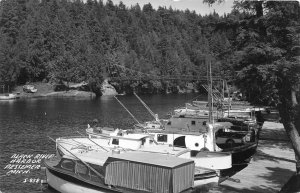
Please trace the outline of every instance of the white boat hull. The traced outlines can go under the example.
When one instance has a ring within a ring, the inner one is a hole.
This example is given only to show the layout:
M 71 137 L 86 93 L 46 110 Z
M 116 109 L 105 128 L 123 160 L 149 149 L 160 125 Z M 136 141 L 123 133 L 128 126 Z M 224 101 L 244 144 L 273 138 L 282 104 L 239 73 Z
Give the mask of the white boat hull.
M 7 95 L 2 95 L 0 96 L 0 100 L 10 100 L 18 98 L 16 94 L 9 94 Z
M 105 190 L 97 190 L 85 187 L 71 182 L 63 179 L 53 174 L 46 168 L 46 172 L 47 182 L 49 186 L 58 191 L 61 193 L 110 193 L 113 191 Z M 209 184 L 213 184 L 217 185 L 219 181 L 219 177 L 217 176 L 213 176 L 215 177 L 210 177 L 206 179 L 202 179 L 196 180 L 195 179 L 193 188 L 196 189 Z
M 229 154 L 218 152 L 200 152 L 197 158 L 189 158 L 195 161 L 196 166 L 200 166 L 206 168 L 217 170 L 221 170 L 231 168 L 232 166 L 232 158 L 231 154 Z
M 54 175 L 47 169 L 46 170 L 47 182 L 49 186 L 62 193 L 107 193 L 110 191 L 102 191 L 96 190 L 81 186 L 65 180 Z
M 219 177 L 217 176 L 215 177 L 214 177 L 206 179 L 196 180 L 195 179 L 193 188 L 197 189 L 198 188 L 203 186 L 204 185 L 211 184 L 215 184 L 217 185 L 219 181 Z

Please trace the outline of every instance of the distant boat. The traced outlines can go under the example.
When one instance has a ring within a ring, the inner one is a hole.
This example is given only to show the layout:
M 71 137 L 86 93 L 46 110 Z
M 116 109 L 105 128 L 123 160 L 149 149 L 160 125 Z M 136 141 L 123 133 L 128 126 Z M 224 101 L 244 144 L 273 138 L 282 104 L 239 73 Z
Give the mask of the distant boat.
M 124 90 L 122 93 L 121 93 L 116 94 L 122 96 L 126 95 L 126 93 Z
M 0 95 L 0 100 L 10 100 L 19 98 L 17 94 L 9 93 L 10 94 Z
M 24 85 L 23 87 L 23 91 L 29 93 L 36 93 L 37 91 L 38 90 L 34 87 L 36 86 L 30 85 Z

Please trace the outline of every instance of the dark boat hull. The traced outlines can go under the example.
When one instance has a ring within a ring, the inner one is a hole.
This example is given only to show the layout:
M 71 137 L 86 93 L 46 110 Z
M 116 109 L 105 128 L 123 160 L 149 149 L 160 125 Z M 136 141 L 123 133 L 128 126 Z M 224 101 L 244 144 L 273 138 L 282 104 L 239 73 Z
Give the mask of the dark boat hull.
M 232 154 L 232 164 L 235 165 L 247 162 L 251 162 L 250 161 L 252 157 L 256 152 L 257 147 L 257 143 L 252 143 L 250 144 L 246 144 L 240 147 L 231 149 L 225 150 L 227 152 L 231 152 Z

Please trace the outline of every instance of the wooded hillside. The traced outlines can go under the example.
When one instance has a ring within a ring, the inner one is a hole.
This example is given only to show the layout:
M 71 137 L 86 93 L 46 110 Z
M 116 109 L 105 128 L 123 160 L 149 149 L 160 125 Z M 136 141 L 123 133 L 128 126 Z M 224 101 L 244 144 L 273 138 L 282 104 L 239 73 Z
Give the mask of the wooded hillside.
M 207 72 L 205 61 L 207 54 L 213 55 L 213 75 L 230 75 L 234 72 L 229 59 L 233 52 L 233 48 L 239 23 L 240 14 L 233 14 L 221 16 L 215 13 L 207 16 L 202 16 L 190 11 L 180 11 L 162 7 L 155 11 L 150 3 L 142 7 L 138 5 L 127 7 L 122 3 L 114 5 L 112 1 L 103 2 L 89 0 L 85 3 L 79 0 L 72 1 L 68 0 L 2 0 L 0 4 L 0 82 L 11 82 L 15 84 L 22 84 L 26 82 L 45 81 L 68 81 L 77 82 L 86 81 L 96 90 L 104 77 L 126 77 L 130 76 L 139 77 L 155 87 L 160 87 L 164 81 L 151 80 L 151 77 L 190 75 L 206 76 Z
M 80 0 L 1 0 L 0 5 L 0 81 L 15 85 L 38 81 L 53 82 L 88 82 L 92 90 L 97 93 L 104 78 L 109 77 L 129 77 L 139 78 L 138 82 L 123 82 L 121 86 L 129 86 L 134 87 L 140 85 L 161 89 L 166 83 L 171 84 L 166 80 L 156 80 L 157 77 L 203 76 L 207 75 L 207 56 L 209 56 L 212 64 L 212 75 L 223 77 L 235 82 L 253 101 L 264 102 L 270 98 L 261 98 L 264 92 L 270 92 L 268 84 L 263 90 L 258 86 L 272 75 L 265 73 L 271 70 L 275 70 L 272 65 L 279 63 L 295 69 L 288 72 L 297 72 L 295 65 L 300 59 L 294 57 L 299 55 L 299 2 L 235 2 L 233 10 L 230 14 L 220 16 L 215 13 L 208 15 L 202 16 L 190 11 L 181 11 L 170 8 L 160 7 L 156 11 L 149 3 L 141 7 L 137 4 L 127 8 L 122 2 L 115 6 L 111 0 L 105 1 L 88 0 L 84 2 Z M 170 83 L 174 85 L 183 85 L 184 81 L 177 80 Z M 266 64 L 270 66 L 258 67 Z M 292 74 L 291 78 L 297 78 Z

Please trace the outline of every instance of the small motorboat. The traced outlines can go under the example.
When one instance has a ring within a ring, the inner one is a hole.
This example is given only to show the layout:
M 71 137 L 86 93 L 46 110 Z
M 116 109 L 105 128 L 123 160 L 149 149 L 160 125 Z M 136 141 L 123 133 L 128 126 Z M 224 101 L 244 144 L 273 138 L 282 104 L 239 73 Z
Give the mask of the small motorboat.
M 218 174 L 213 170 L 195 167 L 194 161 L 187 159 L 166 155 L 147 152 L 131 151 L 125 151 L 121 152 L 116 150 L 108 151 L 80 151 L 76 152 L 65 149 L 70 154 L 60 155 L 45 161 L 47 182 L 49 186 L 62 193 L 79 193 L 83 192 L 92 193 L 98 193 L 106 190 L 110 192 L 124 192 L 131 193 L 135 192 L 162 193 L 168 193 L 191 192 L 200 185 L 208 183 L 212 180 L 218 179 Z M 57 145 L 63 148 L 65 146 Z
M 37 91 L 38 90 L 34 87 L 36 86 L 30 85 L 24 85 L 23 87 L 23 91 L 27 93 L 36 93 Z
M 10 100 L 19 98 L 17 94 L 9 93 L 10 94 L 0 95 L 0 100 Z

